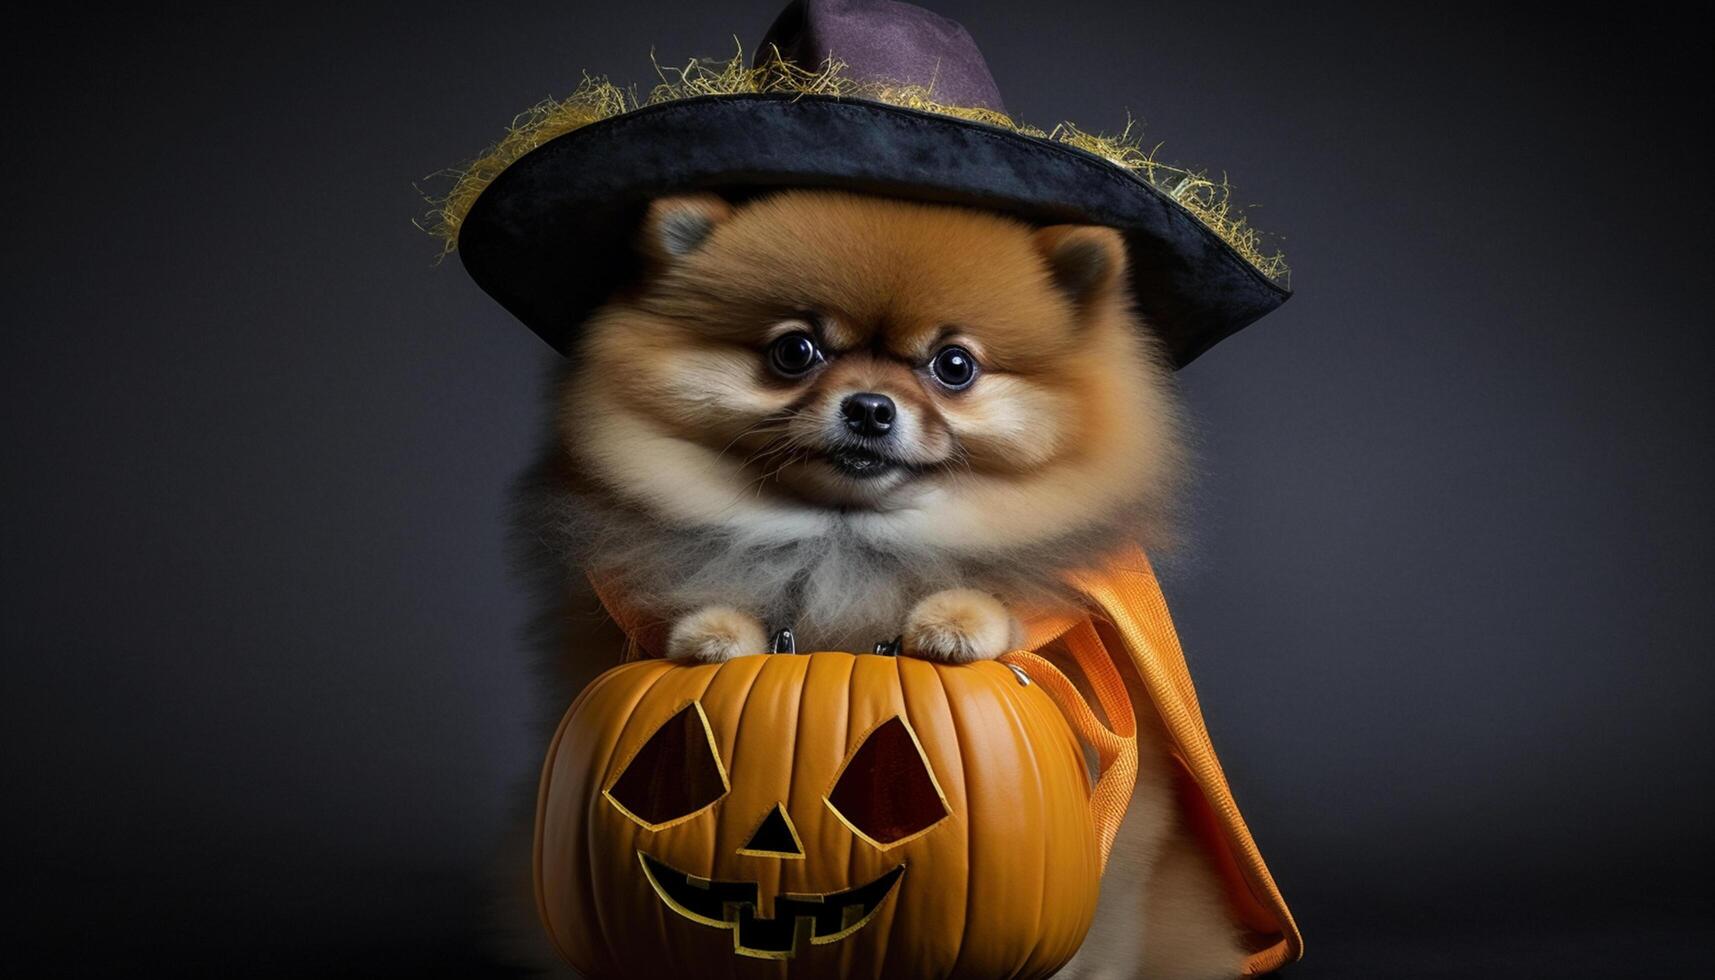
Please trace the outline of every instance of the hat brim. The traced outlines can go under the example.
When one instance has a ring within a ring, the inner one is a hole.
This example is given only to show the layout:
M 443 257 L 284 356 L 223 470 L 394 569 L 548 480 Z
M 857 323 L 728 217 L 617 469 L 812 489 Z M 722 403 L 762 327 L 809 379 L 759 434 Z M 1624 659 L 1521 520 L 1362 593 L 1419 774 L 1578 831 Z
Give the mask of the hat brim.
M 646 203 L 662 195 L 704 189 L 742 196 L 787 187 L 836 189 L 998 211 L 1035 224 L 1084 223 L 1115 227 L 1126 237 L 1135 299 L 1177 368 L 1285 302 L 1291 291 L 1271 281 L 1204 225 L 1141 176 L 1073 146 L 960 118 L 869 101 L 796 94 L 740 94 L 686 99 L 649 106 L 589 124 L 545 143 L 508 166 L 473 203 L 458 233 L 458 254 L 478 285 L 561 353 L 571 354 L 581 322 L 637 273 L 638 258 L 630 241 Z

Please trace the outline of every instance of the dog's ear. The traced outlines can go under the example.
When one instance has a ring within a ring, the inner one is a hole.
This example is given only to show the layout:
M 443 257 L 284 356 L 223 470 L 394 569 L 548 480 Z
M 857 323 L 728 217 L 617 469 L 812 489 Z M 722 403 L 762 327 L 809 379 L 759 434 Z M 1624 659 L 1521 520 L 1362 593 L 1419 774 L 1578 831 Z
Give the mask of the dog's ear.
M 691 193 L 658 198 L 649 205 L 639 230 L 639 247 L 646 256 L 662 264 L 670 264 L 692 253 L 702 246 L 718 224 L 727 219 L 732 213 L 731 205 L 716 195 L 707 193 Z
M 1127 266 L 1126 252 L 1123 237 L 1113 228 L 1090 225 L 1054 225 L 1035 231 L 1034 243 L 1046 261 L 1053 283 L 1081 308 L 1107 296 L 1120 286 Z

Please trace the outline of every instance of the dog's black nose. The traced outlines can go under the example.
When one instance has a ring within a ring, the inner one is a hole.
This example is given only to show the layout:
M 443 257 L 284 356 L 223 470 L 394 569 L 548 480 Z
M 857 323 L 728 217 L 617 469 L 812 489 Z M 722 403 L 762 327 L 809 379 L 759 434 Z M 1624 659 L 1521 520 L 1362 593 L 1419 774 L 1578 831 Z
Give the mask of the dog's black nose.
M 865 392 L 848 396 L 842 403 L 842 413 L 848 428 L 859 435 L 870 436 L 881 436 L 890 432 L 896 413 L 895 403 L 888 397 L 879 393 Z

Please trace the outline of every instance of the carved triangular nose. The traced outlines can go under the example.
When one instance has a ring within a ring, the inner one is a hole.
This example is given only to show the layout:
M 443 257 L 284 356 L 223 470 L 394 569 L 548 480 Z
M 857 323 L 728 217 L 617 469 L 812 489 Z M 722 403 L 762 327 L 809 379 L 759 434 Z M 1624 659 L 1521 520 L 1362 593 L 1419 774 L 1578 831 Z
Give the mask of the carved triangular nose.
M 778 857 L 803 858 L 803 848 L 795 828 L 780 803 L 776 803 L 744 846 L 739 849 L 739 853 Z

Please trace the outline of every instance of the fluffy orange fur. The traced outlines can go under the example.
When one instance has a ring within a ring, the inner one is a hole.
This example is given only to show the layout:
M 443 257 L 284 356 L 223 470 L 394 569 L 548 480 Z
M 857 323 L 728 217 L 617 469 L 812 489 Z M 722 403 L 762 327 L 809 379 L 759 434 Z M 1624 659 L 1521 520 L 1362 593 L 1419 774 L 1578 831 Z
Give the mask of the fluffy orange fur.
M 998 215 L 831 193 L 791 192 L 754 203 L 715 225 L 707 242 L 593 319 L 565 400 L 567 446 L 613 485 L 641 490 L 668 514 L 697 520 L 747 494 L 820 504 L 860 502 L 891 514 L 902 532 L 1009 546 L 1058 535 L 1101 516 L 1115 499 L 1165 491 L 1180 465 L 1167 380 L 1115 282 L 1082 310 L 1050 282 L 1038 232 Z M 816 438 L 815 429 L 841 396 L 857 389 L 883 392 L 923 419 L 916 461 L 941 466 L 911 482 L 878 490 L 839 485 L 805 456 L 767 451 Z M 819 331 L 830 355 L 827 367 L 798 384 L 773 382 L 765 374 L 762 350 L 778 333 L 803 326 Z M 954 340 L 972 349 L 985 374 L 967 392 L 949 393 L 926 381 L 920 369 L 937 346 Z M 668 456 L 638 452 L 641 443 Z
M 685 655 L 711 658 L 753 651 L 767 630 L 792 626 L 802 649 L 866 650 L 903 632 L 921 654 L 959 660 L 995 654 L 1014 638 L 1006 606 L 1072 601 L 1059 584 L 1064 570 L 1086 565 L 1128 537 L 1158 551 L 1172 539 L 1173 501 L 1186 467 L 1172 375 L 1128 294 L 1123 240 L 1111 229 L 1079 226 L 1034 227 L 997 214 L 834 192 L 786 190 L 735 205 L 709 194 L 667 198 L 651 206 L 639 232 L 640 274 L 584 325 L 557 392 L 555 436 L 525 495 L 526 540 L 545 543 L 571 583 L 591 571 L 660 623 Z M 1215 975 L 1239 963 L 1236 933 L 1218 909 L 1219 889 L 1175 824 L 1165 754 L 1146 767 L 1115 863 L 1133 880 L 1106 889 L 1096 933 L 1068 976 Z M 853 393 L 884 394 L 897 409 L 883 473 L 856 475 L 837 461 L 850 439 L 840 412 Z M 812 339 L 820 359 L 800 375 L 770 368 L 770 345 L 788 334 Z M 968 351 L 978 366 L 975 381 L 959 390 L 937 380 L 929 362 L 951 344 Z M 576 676 L 612 662 L 615 650 L 573 642 Z M 1150 948 L 1138 949 L 1139 919 L 1154 923 Z
M 744 607 L 751 596 L 720 596 L 719 590 L 796 591 L 796 602 L 759 595 L 748 611 L 821 647 L 860 649 L 894 634 L 916 596 L 883 594 L 896 569 L 869 566 L 866 587 L 816 561 L 841 551 L 849 568 L 892 555 L 909 564 L 913 587 L 977 587 L 1039 602 L 1054 590 L 1062 568 L 1088 560 L 1124 535 L 1161 546 L 1183 464 L 1170 372 L 1129 308 L 1122 241 L 1109 229 L 1061 227 L 1040 230 L 995 214 L 830 192 L 791 191 L 732 208 L 710 197 L 660 202 L 641 232 L 647 273 L 589 321 L 563 386 L 559 414 L 564 467 L 581 500 L 607 512 L 584 522 L 580 560 L 624 579 L 633 598 L 669 619 L 711 602 Z M 893 444 L 901 466 L 881 477 L 854 481 L 829 463 L 841 400 L 864 391 L 884 393 L 899 407 L 900 427 Z M 772 554 L 798 581 L 775 581 L 737 567 L 698 586 L 683 567 L 651 574 L 649 557 L 625 545 L 665 525 L 708 532 L 742 548 L 683 542 L 706 567 L 719 567 L 723 556 Z M 813 335 L 826 360 L 799 380 L 777 378 L 765 365 L 769 342 L 791 331 Z M 932 380 L 924 365 L 948 343 L 968 348 L 981 368 L 969 389 L 952 392 Z M 676 254 L 676 237 L 702 219 L 705 237 Z M 807 552 L 781 557 L 788 541 Z M 629 523 L 623 536 L 601 533 Z

